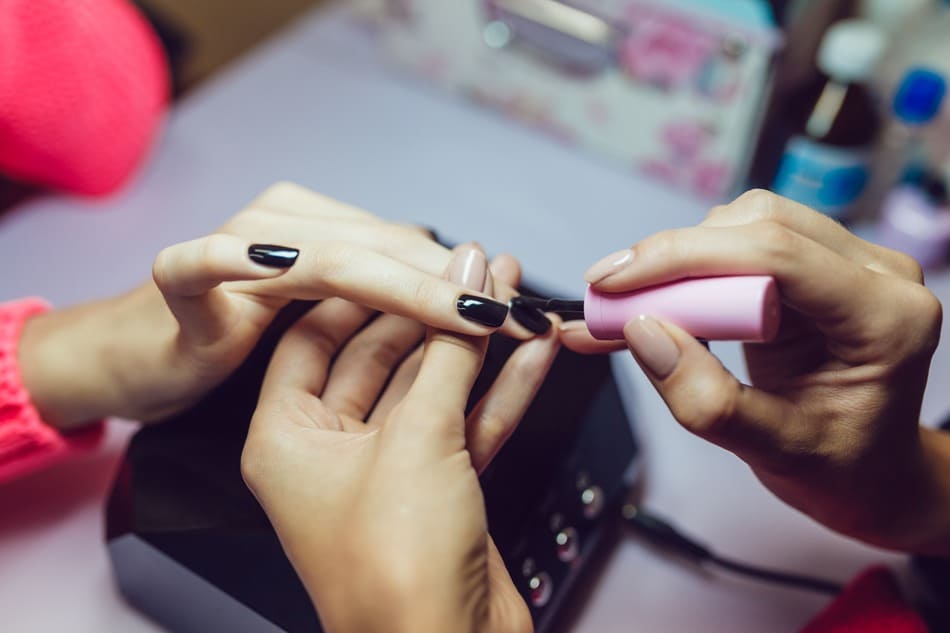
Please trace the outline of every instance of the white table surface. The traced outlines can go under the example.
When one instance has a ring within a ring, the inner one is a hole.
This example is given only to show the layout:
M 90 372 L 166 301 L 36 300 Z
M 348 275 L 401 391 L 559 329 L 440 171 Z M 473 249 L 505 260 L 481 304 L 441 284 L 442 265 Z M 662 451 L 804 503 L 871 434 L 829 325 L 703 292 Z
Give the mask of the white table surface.
M 152 257 L 164 246 L 209 232 L 272 181 L 288 178 L 390 218 L 432 225 L 450 239 L 477 239 L 491 252 L 510 251 L 520 256 L 530 279 L 569 294 L 582 290 L 581 273 L 598 257 L 664 228 L 697 223 L 707 205 L 576 152 L 383 66 L 364 33 L 332 11 L 314 13 L 232 66 L 178 104 L 149 163 L 131 186 L 109 200 L 92 202 L 52 196 L 34 200 L 0 216 L 0 252 L 4 262 L 0 300 L 37 294 L 63 306 L 127 289 L 148 276 Z M 102 451 L 0 488 L 0 629 L 13 632 L 143 633 L 161 630 L 126 604 L 113 585 L 103 539 L 103 502 L 133 424 L 114 422 Z M 780 568 L 847 579 L 872 562 L 884 561 L 902 570 L 902 559 L 838 537 L 775 500 L 737 459 L 681 430 L 630 359 L 618 359 L 645 454 L 646 502 L 723 552 Z M 663 558 L 632 538 L 621 541 L 573 629 L 578 633 L 793 633 L 823 605 L 824 598 L 728 577 L 705 576 Z M 923 414 L 931 422 L 950 408 L 950 393 L 930 387 Z M 950 358 L 945 347 L 937 353 L 932 384 L 948 382 Z M 738 345 L 713 346 L 730 367 L 741 373 Z M 950 298 L 950 276 L 940 273 L 930 282 L 939 295 Z

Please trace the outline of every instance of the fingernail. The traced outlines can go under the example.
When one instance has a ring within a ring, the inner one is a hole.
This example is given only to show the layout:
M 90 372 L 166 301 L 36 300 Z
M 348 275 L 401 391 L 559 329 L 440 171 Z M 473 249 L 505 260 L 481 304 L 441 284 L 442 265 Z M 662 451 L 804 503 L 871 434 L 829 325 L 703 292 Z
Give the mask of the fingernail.
M 538 334 L 545 334 L 550 330 L 552 323 L 541 309 L 518 302 L 519 297 L 514 297 L 509 303 L 510 314 L 518 323 L 533 333 Z
M 248 249 L 248 255 L 250 259 L 259 264 L 266 266 L 277 268 L 289 268 L 294 264 L 299 254 L 299 249 L 276 245 L 262 244 L 253 244 Z
M 487 275 L 487 260 L 483 251 L 477 248 L 472 247 L 459 249 L 453 256 L 448 268 L 448 279 L 453 282 L 465 288 L 481 291 L 484 287 Z
M 624 329 L 625 337 L 633 353 L 643 366 L 658 379 L 663 379 L 670 375 L 676 367 L 680 358 L 680 351 L 675 342 L 665 329 L 655 319 L 645 316 L 641 316 L 626 325 Z
M 463 294 L 457 300 L 457 311 L 465 319 L 487 326 L 495 328 L 500 327 L 504 322 L 508 313 L 508 307 L 504 304 L 491 300 L 473 295 Z
M 633 260 L 634 256 L 633 250 L 628 248 L 611 254 L 603 258 L 588 269 L 584 276 L 585 281 L 592 284 L 598 283 L 613 274 L 625 267 Z
M 448 280 L 467 288 L 480 291 L 484 286 L 487 275 L 487 260 L 483 251 L 476 248 L 460 248 L 454 253 L 447 270 Z M 468 294 L 458 296 L 456 307 L 459 314 L 466 319 L 492 328 L 500 327 L 504 322 L 508 313 L 508 307 L 504 304 L 486 298 Z

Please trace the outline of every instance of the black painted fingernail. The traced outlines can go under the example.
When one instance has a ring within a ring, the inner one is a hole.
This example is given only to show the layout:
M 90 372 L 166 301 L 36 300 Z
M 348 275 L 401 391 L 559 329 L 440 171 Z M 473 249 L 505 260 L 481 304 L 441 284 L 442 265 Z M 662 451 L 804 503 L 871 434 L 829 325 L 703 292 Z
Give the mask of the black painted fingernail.
M 509 306 L 511 315 L 517 322 L 530 331 L 536 334 L 544 334 L 548 332 L 552 326 L 551 322 L 541 309 L 533 306 L 527 305 L 523 302 L 518 301 L 519 297 L 515 297 L 510 301 Z
M 284 246 L 264 244 L 252 244 L 248 250 L 248 255 L 250 259 L 259 264 L 266 266 L 277 268 L 289 268 L 294 264 L 299 254 L 299 250 Z
M 457 311 L 465 319 L 490 327 L 500 327 L 504 322 L 508 313 L 508 308 L 505 304 L 473 295 L 463 294 L 457 300 Z

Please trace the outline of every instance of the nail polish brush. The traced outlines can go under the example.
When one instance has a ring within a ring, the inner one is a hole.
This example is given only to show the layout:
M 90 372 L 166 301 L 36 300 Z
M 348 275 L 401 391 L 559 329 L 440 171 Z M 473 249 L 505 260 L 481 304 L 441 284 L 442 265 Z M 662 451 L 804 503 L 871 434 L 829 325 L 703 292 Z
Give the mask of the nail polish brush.
M 771 276 L 751 275 L 693 278 L 671 282 L 624 293 L 607 293 L 588 287 L 584 300 L 547 299 L 523 296 L 512 299 L 513 314 L 517 314 L 517 308 L 533 308 L 558 314 L 566 319 L 583 319 L 593 337 L 600 340 L 623 340 L 623 327 L 631 320 L 646 315 L 677 325 L 695 337 L 708 340 L 729 340 L 753 342 L 765 342 L 775 337 L 780 323 L 781 303 L 776 283 Z

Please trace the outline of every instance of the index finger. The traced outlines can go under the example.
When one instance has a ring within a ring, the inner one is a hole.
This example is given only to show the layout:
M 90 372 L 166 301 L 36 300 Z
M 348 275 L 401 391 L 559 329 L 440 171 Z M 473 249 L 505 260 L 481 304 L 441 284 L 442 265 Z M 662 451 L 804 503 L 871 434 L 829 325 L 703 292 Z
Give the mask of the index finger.
M 485 335 L 501 327 L 508 315 L 508 307 L 485 294 L 480 286 L 478 290 L 470 289 L 421 271 L 398 260 L 352 244 L 336 242 L 311 242 L 298 245 L 300 253 L 293 268 L 280 277 L 247 284 L 239 282 L 231 286 L 249 293 L 298 299 L 319 299 L 332 296 L 340 297 L 379 311 L 411 318 L 437 328 L 472 335 Z
M 921 266 L 911 257 L 861 239 L 836 220 L 807 206 L 765 190 L 755 189 L 744 193 L 731 203 L 714 207 L 700 225 L 708 227 L 726 227 L 757 222 L 772 222 L 788 228 L 863 266 L 880 273 L 893 275 L 918 283 L 922 282 Z
M 594 285 L 605 292 L 624 292 L 661 283 L 695 277 L 764 274 L 773 276 L 777 282 L 783 302 L 821 324 L 835 328 L 840 333 L 852 335 L 847 328 L 878 315 L 880 303 L 889 286 L 885 280 L 902 283 L 874 272 L 796 232 L 773 223 L 755 223 L 730 227 L 696 227 L 666 231 L 647 238 L 634 246 L 628 262 Z

